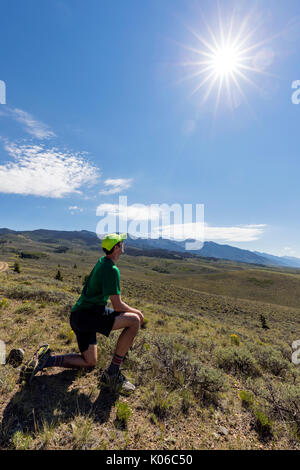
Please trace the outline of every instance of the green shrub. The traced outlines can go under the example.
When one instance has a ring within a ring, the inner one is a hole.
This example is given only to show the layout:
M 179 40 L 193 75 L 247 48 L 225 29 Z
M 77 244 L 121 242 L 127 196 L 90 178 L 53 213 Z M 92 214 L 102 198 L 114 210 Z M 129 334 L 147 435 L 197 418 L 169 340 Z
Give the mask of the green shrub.
M 117 427 L 126 428 L 129 420 L 132 415 L 132 411 L 130 407 L 127 403 L 118 401 L 116 404 L 116 423 Z
M 149 400 L 151 410 L 152 410 L 156 417 L 160 419 L 164 419 L 169 416 L 173 412 L 176 405 L 176 398 L 174 393 L 170 392 L 164 388 L 161 384 L 156 384 L 151 394 L 150 401 Z
M 260 375 L 258 364 L 249 351 L 245 348 L 240 347 L 240 348 L 229 347 L 227 348 L 219 348 L 216 352 L 216 357 L 218 366 L 223 369 L 227 372 L 235 375 L 256 376 Z
M 191 354 L 197 344 L 193 339 L 182 336 L 178 336 L 168 337 L 161 335 L 151 340 L 156 349 L 156 353 L 151 355 L 152 365 L 152 369 L 155 373 L 155 377 L 159 377 L 168 389 L 182 389 L 188 386 L 193 394 L 202 400 L 217 398 L 217 393 L 226 389 L 226 381 L 223 373 L 218 369 L 206 366 L 202 367 L 196 358 L 194 360 Z
M 155 340 L 153 337 L 152 344 L 156 347 L 156 352 L 153 356 L 153 360 L 158 368 L 158 373 L 159 375 L 169 387 L 173 387 L 177 388 L 182 386 L 184 382 L 189 382 L 192 375 L 195 375 L 196 371 L 192 364 L 192 359 L 186 347 L 177 343 L 174 339 L 163 336 L 158 336 Z
M 198 388 L 201 392 L 204 398 L 207 398 L 208 394 L 215 394 L 222 391 L 226 390 L 226 384 L 224 375 L 218 370 L 214 368 L 208 366 L 204 366 L 197 371 L 197 380 L 192 385 L 192 387 Z
M 194 396 L 191 390 L 187 389 L 183 389 L 180 394 L 182 400 L 181 403 L 181 409 L 184 414 L 188 414 L 189 410 L 195 403 Z
M 72 446 L 74 450 L 86 450 L 91 447 L 92 439 L 93 421 L 90 416 L 77 415 L 71 423 L 72 435 L 73 439 Z
M 273 424 L 271 420 L 269 418 L 262 410 L 258 409 L 254 409 L 254 414 L 256 421 L 255 426 L 260 436 L 264 438 L 273 436 L 272 435 L 272 428 Z
M 231 334 L 230 336 L 231 344 L 234 345 L 239 346 L 240 344 L 240 340 L 239 336 L 235 334 Z
M 170 271 L 163 267 L 159 266 L 153 266 L 152 269 L 154 271 L 165 274 L 169 274 L 170 272 Z
M 15 314 L 32 314 L 36 311 L 36 307 L 34 305 L 25 302 L 24 304 L 15 310 Z
M 240 390 L 239 396 L 242 402 L 242 405 L 246 408 L 252 408 L 254 403 L 254 398 L 253 394 L 247 391 L 243 390 L 241 392 Z
M 14 272 L 20 273 L 21 272 L 20 268 L 20 264 L 17 262 L 14 263 L 14 269 L 13 267 Z
M 284 376 L 286 372 L 290 369 L 290 364 L 287 360 L 283 358 L 281 353 L 273 347 L 269 346 L 265 346 L 263 347 L 258 347 L 254 352 L 255 357 L 262 368 L 276 376 Z
M 269 438 L 273 435 L 272 430 L 273 424 L 266 412 L 261 409 L 257 406 L 257 402 L 254 401 L 254 395 L 250 392 L 243 390 L 238 394 L 242 402 L 242 405 L 250 411 L 251 411 L 255 421 L 255 428 L 261 438 Z
M 292 423 L 296 424 L 297 434 L 299 437 L 300 433 L 300 409 L 299 405 L 300 401 L 300 386 L 298 383 L 297 385 L 285 383 L 284 384 L 280 384 L 275 387 L 270 383 L 265 395 L 265 397 L 270 404 L 272 408 L 273 415 L 278 418 L 283 419 Z
M 12 439 L 11 440 L 13 445 L 16 450 L 28 450 L 33 439 L 31 436 L 20 431 L 16 431 L 12 437 Z
M 5 298 L 0 299 L 0 309 L 4 309 L 7 308 L 8 304 L 8 299 L 4 297 Z
M 155 414 L 153 413 L 151 413 L 150 418 L 151 423 L 156 424 L 154 425 L 159 425 L 159 422 Z

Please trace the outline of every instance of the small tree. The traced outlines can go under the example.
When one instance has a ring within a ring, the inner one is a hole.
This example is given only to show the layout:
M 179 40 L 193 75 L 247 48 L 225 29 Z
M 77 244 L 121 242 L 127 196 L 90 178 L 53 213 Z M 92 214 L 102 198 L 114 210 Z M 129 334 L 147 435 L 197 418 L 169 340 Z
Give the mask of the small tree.
M 21 272 L 20 269 L 20 264 L 17 262 L 15 262 L 14 265 L 14 272 L 20 273 Z
M 60 270 L 58 270 L 56 275 L 55 278 L 56 280 L 63 281 L 63 276 L 61 274 Z
M 263 329 L 269 329 L 269 325 L 268 327 L 266 319 L 261 313 L 260 318 L 261 324 Z

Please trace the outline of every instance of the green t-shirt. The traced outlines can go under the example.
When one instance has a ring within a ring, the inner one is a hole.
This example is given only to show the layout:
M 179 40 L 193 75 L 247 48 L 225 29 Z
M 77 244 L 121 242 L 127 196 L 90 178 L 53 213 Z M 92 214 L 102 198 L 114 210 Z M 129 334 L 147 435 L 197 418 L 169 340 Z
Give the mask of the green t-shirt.
M 80 297 L 72 308 L 72 312 L 79 310 L 87 310 L 99 305 L 106 305 L 110 295 L 120 294 L 120 273 L 118 267 L 113 262 L 113 261 L 105 256 L 103 256 L 98 261 L 91 272 L 85 283 Z

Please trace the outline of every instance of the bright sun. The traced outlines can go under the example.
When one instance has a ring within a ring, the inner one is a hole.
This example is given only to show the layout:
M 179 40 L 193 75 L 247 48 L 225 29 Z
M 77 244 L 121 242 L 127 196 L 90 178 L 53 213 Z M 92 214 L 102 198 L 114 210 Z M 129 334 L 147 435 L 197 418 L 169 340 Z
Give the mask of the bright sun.
M 239 66 L 239 55 L 237 50 L 233 47 L 228 46 L 220 49 L 216 51 L 215 55 L 212 56 L 212 67 L 215 71 L 218 76 L 225 76 L 234 73 L 238 70 Z
M 243 21 L 239 20 L 239 26 L 235 28 L 233 15 L 230 21 L 225 28 L 220 17 L 219 20 L 219 29 L 218 33 L 214 33 L 208 25 L 207 28 L 209 36 L 205 37 L 194 31 L 188 28 L 199 42 L 199 47 L 182 45 L 186 49 L 193 53 L 193 58 L 182 63 L 180 65 L 187 67 L 194 71 L 190 74 L 184 76 L 182 80 L 193 79 L 197 80 L 196 85 L 191 94 L 202 91 L 202 104 L 206 101 L 210 95 L 213 89 L 216 89 L 216 106 L 217 108 L 223 90 L 226 92 L 229 103 L 233 103 L 234 99 L 239 95 L 247 102 L 245 94 L 240 83 L 245 82 L 258 88 L 252 79 L 252 74 L 263 74 L 271 76 L 265 70 L 268 65 L 267 61 L 270 57 L 266 57 L 266 64 L 263 64 L 261 58 L 264 60 L 266 50 L 261 48 L 266 41 L 254 42 L 253 37 L 258 32 L 254 29 L 248 29 L 249 17 L 245 17 Z

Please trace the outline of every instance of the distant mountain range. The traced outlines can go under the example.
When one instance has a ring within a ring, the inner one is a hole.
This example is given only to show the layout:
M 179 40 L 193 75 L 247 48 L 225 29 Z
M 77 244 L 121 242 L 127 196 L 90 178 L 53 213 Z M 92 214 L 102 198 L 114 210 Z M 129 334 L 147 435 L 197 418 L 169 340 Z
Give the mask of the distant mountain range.
M 219 244 L 212 242 L 205 242 L 201 250 L 185 251 L 185 245 L 186 241 L 175 241 L 161 238 L 155 239 L 148 239 L 134 238 L 129 236 L 126 242 L 126 253 L 134 255 L 142 255 L 168 257 L 174 258 L 179 257 L 194 257 L 194 256 L 207 258 L 222 259 L 237 262 L 247 263 L 259 265 L 288 267 L 300 268 L 300 259 L 286 256 L 280 257 L 255 251 L 254 252 L 226 245 Z M 42 229 L 30 231 L 14 231 L 3 227 L 0 231 L 0 239 L 4 239 L 8 236 L 21 235 L 37 242 L 57 244 L 67 243 L 68 244 L 84 244 L 89 248 L 99 249 L 100 240 L 95 233 L 86 230 L 76 231 L 63 231 Z

